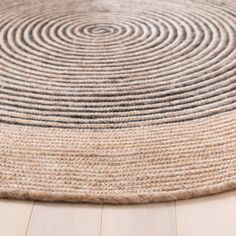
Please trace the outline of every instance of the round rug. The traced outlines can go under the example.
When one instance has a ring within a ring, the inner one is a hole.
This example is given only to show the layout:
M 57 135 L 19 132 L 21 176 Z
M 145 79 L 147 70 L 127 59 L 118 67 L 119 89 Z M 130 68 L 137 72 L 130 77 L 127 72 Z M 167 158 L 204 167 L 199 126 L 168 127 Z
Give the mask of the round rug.
M 207 0 L 144 0 L 97 0 L 93 1 L 77 0 L 42 0 L 2 0 L 0 6 L 0 197 L 49 201 L 72 201 L 104 203 L 139 203 L 165 201 L 189 198 L 216 193 L 236 188 L 236 5 L 233 0 Z

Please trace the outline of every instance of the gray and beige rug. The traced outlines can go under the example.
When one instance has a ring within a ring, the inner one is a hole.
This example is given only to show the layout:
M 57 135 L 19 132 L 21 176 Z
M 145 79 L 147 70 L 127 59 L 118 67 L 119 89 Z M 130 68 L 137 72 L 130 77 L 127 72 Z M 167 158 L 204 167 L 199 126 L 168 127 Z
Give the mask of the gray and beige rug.
M 81 201 L 101 203 L 139 203 L 165 201 L 189 198 L 236 189 L 236 3 L 232 0 L 141 0 L 46 0 L 1 0 L 0 5 L 0 197 L 54 201 Z

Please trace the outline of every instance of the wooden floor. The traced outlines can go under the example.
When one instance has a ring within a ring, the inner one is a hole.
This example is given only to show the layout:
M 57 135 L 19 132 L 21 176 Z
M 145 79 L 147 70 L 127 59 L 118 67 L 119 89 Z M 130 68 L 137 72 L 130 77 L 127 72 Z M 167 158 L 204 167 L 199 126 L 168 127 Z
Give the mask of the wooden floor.
M 169 203 L 138 205 L 122 206 L 79 204 L 51 203 L 29 202 L 6 200 L 0 200 L 0 236 L 7 236 L 84 236 L 181 236 L 236 236 L 236 191 L 207 197 Z

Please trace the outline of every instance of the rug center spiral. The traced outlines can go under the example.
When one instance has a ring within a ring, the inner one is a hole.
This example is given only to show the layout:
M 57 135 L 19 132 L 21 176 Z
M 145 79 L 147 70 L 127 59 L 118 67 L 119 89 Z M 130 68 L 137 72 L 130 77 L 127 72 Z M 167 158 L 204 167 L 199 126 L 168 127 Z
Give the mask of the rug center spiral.
M 119 9 L 109 12 L 57 11 L 40 11 L 29 9 L 22 12 L 9 9 L 2 9 L 0 17 L 0 33 L 1 50 L 0 61 L 1 65 L 0 84 L 1 99 L 0 110 L 0 122 L 22 125 L 68 128 L 114 128 L 129 127 L 187 121 L 213 115 L 235 109 L 235 89 L 232 84 L 235 80 L 236 68 L 236 57 L 235 48 L 236 42 L 235 17 L 229 9 L 217 6 L 197 4 L 192 4 L 190 9 L 187 5 L 170 4 L 162 2 L 157 9 Z

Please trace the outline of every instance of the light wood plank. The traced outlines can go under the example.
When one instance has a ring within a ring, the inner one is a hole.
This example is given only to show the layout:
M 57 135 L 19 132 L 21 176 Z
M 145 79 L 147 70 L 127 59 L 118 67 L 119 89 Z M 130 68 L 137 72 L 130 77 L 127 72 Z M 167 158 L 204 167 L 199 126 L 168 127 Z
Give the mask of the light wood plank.
M 25 236 L 30 218 L 31 213 L 33 205 L 32 201 L 24 202 L 26 201 L 6 200 L 0 200 L 0 235 L 5 236 Z
M 208 236 L 212 235 L 217 236 L 235 236 L 236 234 L 236 196 L 236 192 L 231 192 L 229 193 L 221 194 L 208 197 L 194 199 L 190 200 L 182 201 L 178 201 L 176 206 L 177 222 L 177 226 L 178 236 L 200 236 Z
M 53 203 L 38 203 L 34 205 L 34 206 L 28 230 L 27 236 L 66 236 L 99 236 L 101 226 L 102 206 L 97 205 L 79 204 Z
M 148 236 L 176 236 L 175 203 L 162 203 L 160 204 L 139 205 L 121 206 L 104 206 L 102 225 L 101 236 Z

